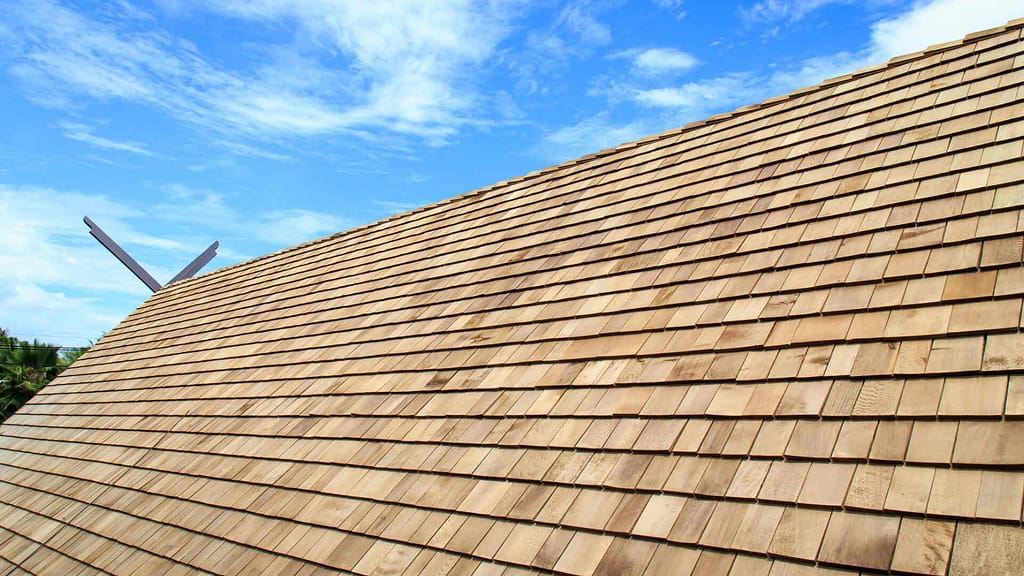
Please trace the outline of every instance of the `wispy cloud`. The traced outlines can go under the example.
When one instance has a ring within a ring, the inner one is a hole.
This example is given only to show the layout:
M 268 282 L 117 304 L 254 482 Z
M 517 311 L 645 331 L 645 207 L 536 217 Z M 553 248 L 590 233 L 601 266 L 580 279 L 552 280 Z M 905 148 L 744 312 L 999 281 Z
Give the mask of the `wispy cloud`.
M 3 35 L 7 62 L 34 102 L 70 109 L 90 100 L 120 100 L 160 109 L 171 116 L 228 134 L 259 138 L 272 135 L 362 134 L 365 127 L 442 143 L 474 118 L 482 100 L 472 72 L 489 58 L 519 12 L 517 2 L 457 2 L 447 3 L 310 0 L 223 1 L 210 4 L 184 1 L 177 5 L 182 14 L 207 11 L 271 28 L 291 28 L 298 39 L 293 46 L 266 48 L 269 56 L 256 68 L 216 66 L 189 43 L 170 34 L 140 11 L 112 10 L 101 20 L 46 0 L 24 0 L 2 10 L 12 33 Z M 578 26 L 586 25 L 582 17 L 571 20 Z
M 258 241 L 274 249 L 284 247 L 342 231 L 353 226 L 355 221 L 332 214 L 305 209 L 296 209 L 261 211 L 254 212 L 238 208 L 234 198 L 219 192 L 203 189 L 197 189 L 178 184 L 164 186 L 165 200 L 152 209 L 152 213 L 164 220 L 184 226 L 189 229 L 199 228 L 221 238 L 225 236 Z
M 593 11 L 593 2 L 586 0 L 576 0 L 569 2 L 563 9 L 555 26 L 562 25 L 577 35 L 585 43 L 591 45 L 604 45 L 610 43 L 612 39 L 612 33 L 610 27 L 598 20 Z
M 18 335 L 48 338 L 65 345 L 81 345 L 97 338 L 138 305 L 149 292 L 138 281 L 89 236 L 81 219 L 84 213 L 94 217 L 120 242 L 137 247 L 154 239 L 134 229 L 129 221 L 142 215 L 138 211 L 103 196 L 63 192 L 45 188 L 0 185 L 0 209 L 5 223 L 0 229 L 0 270 L 0 325 Z M 47 334 L 40 334 L 35 330 L 40 326 L 49 326 Z M 152 262 L 133 249 L 148 268 Z
M 958 38 L 974 31 L 999 25 L 1018 17 L 1024 12 L 1024 3 L 1019 0 L 915 0 L 902 14 L 876 23 L 872 26 L 871 44 L 861 54 L 865 62 L 881 61 L 894 56 L 914 52 L 930 45 Z M 738 9 L 740 17 L 749 24 L 797 23 L 818 10 L 834 4 L 851 4 L 854 0 L 761 0 Z M 869 5 L 893 5 L 892 0 L 866 0 Z
M 282 94 L 276 79 L 265 92 L 249 90 L 236 100 L 243 105 L 233 113 L 254 115 L 257 122 L 272 122 L 299 132 L 365 127 L 383 128 L 421 137 L 433 143 L 441 143 L 471 119 L 481 100 L 471 73 L 488 58 L 510 30 L 510 20 L 518 14 L 517 2 L 460 2 L 432 3 L 408 0 L 392 2 L 369 2 L 337 0 L 267 0 L 260 2 L 229 0 L 207 6 L 210 10 L 228 16 L 278 26 L 287 21 L 315 42 L 349 58 L 343 72 L 352 79 L 341 85 L 314 87 L 312 98 L 299 95 L 311 92 L 303 79 L 298 85 L 303 92 Z M 327 70 L 314 54 L 299 54 L 286 64 L 293 69 L 296 60 L 305 60 L 306 71 L 301 77 L 336 78 L 340 70 Z M 279 78 L 280 67 L 271 66 L 264 79 Z
M 141 233 L 129 224 L 130 220 L 141 216 L 142 212 L 101 195 L 89 195 L 35 187 L 0 185 L 0 199 L 5 225 L 0 228 L 0 244 L 5 247 L 0 253 L 0 266 L 5 272 L 2 277 L 10 281 L 33 281 L 45 284 L 59 283 L 70 278 L 79 278 L 79 285 L 97 289 L 141 293 L 138 287 L 123 284 L 115 266 L 106 266 L 106 258 L 101 261 L 95 256 L 103 256 L 103 249 L 88 236 L 81 217 L 88 215 L 103 223 L 104 229 L 122 241 L 140 245 L 160 245 L 160 239 Z
M 96 165 L 100 164 L 109 166 L 116 165 L 116 162 L 105 157 L 95 154 L 84 154 L 82 157 L 82 163 L 88 165 Z
M 772 90 L 777 95 L 802 87 L 811 86 L 829 78 L 839 76 L 863 67 L 885 61 L 888 58 L 876 54 L 871 50 L 853 53 L 843 52 L 805 59 L 793 66 L 778 69 L 771 74 L 761 78 L 764 86 Z
M 683 8 L 685 1 L 683 0 L 652 0 L 656 7 L 675 13 L 677 19 L 685 18 L 687 13 Z
M 253 211 L 237 208 L 227 196 L 210 191 L 192 189 L 179 185 L 165 187 L 165 201 L 153 206 L 136 206 L 101 195 L 34 187 L 0 184 L 0 209 L 5 225 L 0 227 L 0 270 L 0 324 L 14 333 L 29 335 L 38 326 L 60 327 L 51 339 L 67 345 L 79 345 L 95 339 L 119 321 L 146 298 L 150 292 L 89 235 L 81 216 L 90 216 L 159 280 L 166 281 L 215 238 L 223 243 L 213 267 L 231 264 L 247 257 L 237 249 L 246 240 L 256 240 L 268 250 L 278 249 L 350 228 L 354 223 L 346 218 L 322 212 L 302 209 Z
M 834 53 L 806 59 L 794 66 L 774 72 L 768 79 L 767 85 L 778 93 L 817 83 L 829 78 L 851 72 L 859 68 L 884 62 L 892 57 L 918 51 L 935 44 L 959 39 L 972 32 L 1004 24 L 1024 13 L 1024 0 L 932 0 L 917 2 L 908 10 L 896 16 L 875 22 L 871 27 L 871 36 L 868 45 L 859 51 Z M 821 6 L 823 2 L 805 2 L 809 10 Z
M 642 56 L 650 62 L 672 63 L 674 58 L 652 50 L 619 53 L 613 56 L 634 58 L 631 74 L 616 77 L 605 75 L 595 79 L 588 92 L 589 96 L 606 98 L 609 107 L 632 105 L 638 110 L 629 121 L 616 124 L 609 121 L 609 114 L 605 113 L 546 133 L 538 148 L 550 158 L 560 160 L 606 147 L 779 95 L 882 62 L 894 56 L 920 50 L 930 45 L 959 38 L 973 31 L 999 25 L 1024 13 L 1024 0 L 933 0 L 914 4 L 912 8 L 894 17 L 876 22 L 872 27 L 870 42 L 860 50 L 821 55 L 770 70 L 741 70 L 682 83 L 664 74 L 643 73 Z M 748 9 L 762 20 L 797 19 L 826 4 L 826 0 L 766 0 Z M 686 71 L 687 59 L 678 57 L 678 71 Z
M 342 231 L 352 226 L 352 221 L 336 216 L 320 212 L 300 209 L 291 209 L 270 212 L 259 215 L 251 233 L 271 242 L 284 246 L 289 246 Z
M 219 140 L 216 143 L 236 155 L 240 156 L 270 160 L 283 162 L 294 161 L 293 157 L 289 155 L 268 150 L 239 142 L 226 140 Z
M 0 324 L 12 335 L 25 338 L 38 338 L 48 342 L 65 346 L 85 346 L 97 340 L 125 317 L 144 300 L 145 295 L 129 296 L 71 293 L 59 288 L 50 288 L 34 282 L 20 282 L 0 278 Z M 123 278 L 127 284 L 138 283 L 135 278 Z M 42 325 L 46 332 L 39 332 Z
M 613 122 L 606 113 L 600 113 L 570 125 L 547 132 L 535 152 L 552 162 L 560 162 L 611 147 L 640 138 L 650 133 L 652 125 L 639 120 L 620 124 Z
M 676 110 L 685 116 L 704 116 L 711 110 L 740 102 L 748 96 L 751 84 L 748 75 L 737 74 L 700 81 L 687 83 L 677 86 L 643 89 L 632 89 L 631 96 L 636 102 L 644 106 L 656 108 L 668 108 Z
M 740 6 L 739 11 L 742 18 L 749 23 L 772 23 L 782 21 L 795 22 L 801 20 L 810 13 L 827 5 L 840 2 L 847 3 L 852 0 L 761 0 L 749 6 Z
M 671 74 L 677 74 L 689 71 L 699 64 L 699 60 L 693 55 L 674 48 L 664 47 L 627 50 L 613 54 L 611 58 L 629 58 L 632 62 L 632 73 L 644 76 L 657 76 Z
M 611 27 L 600 20 L 599 15 L 609 7 L 608 2 L 588 0 L 570 0 L 558 11 L 558 15 L 546 26 L 532 30 L 526 36 L 524 50 L 507 55 L 509 66 L 517 77 L 516 90 L 527 95 L 545 96 L 560 91 L 562 87 L 551 80 L 565 74 L 572 62 L 590 56 L 595 50 L 612 42 L 613 36 Z
M 938 43 L 958 39 L 972 32 L 1001 25 L 1024 14 L 1024 0 L 934 0 L 927 2 L 916 1 L 912 9 L 896 17 L 878 22 L 873 25 L 870 52 L 873 58 L 880 61 L 895 56 L 910 53 Z
M 637 120 L 633 125 L 645 127 L 648 131 L 637 136 L 642 136 L 682 125 L 690 121 L 701 119 L 718 112 L 739 107 L 772 95 L 769 84 L 773 80 L 760 74 L 744 72 L 680 83 L 649 82 L 641 78 L 628 78 L 621 80 L 602 78 L 590 88 L 588 95 L 605 97 L 611 106 L 626 104 L 638 109 Z M 589 151 L 596 151 L 596 146 Z
M 370 203 L 382 209 L 382 212 L 389 214 L 396 214 L 416 209 L 424 205 L 423 203 L 373 199 Z
M 196 248 L 190 241 L 158 237 L 139 231 L 139 222 L 150 223 L 145 212 L 102 195 L 61 191 L 48 188 L 0 185 L 0 207 L 6 225 L 0 227 L 0 268 L 5 272 L 0 277 L 0 324 L 15 334 L 46 338 L 65 345 L 82 345 L 97 338 L 141 303 L 150 292 L 91 237 L 82 221 L 83 214 L 92 217 L 152 273 L 165 280 L 177 271 L 173 269 Z M 39 326 L 47 326 L 45 334 L 37 332 Z
M 117 141 L 96 135 L 92 132 L 91 128 L 85 125 L 74 123 L 64 122 L 59 125 L 64 129 L 64 136 L 70 139 L 88 144 L 96 147 L 146 156 L 153 156 L 153 154 L 144 144 L 128 141 Z

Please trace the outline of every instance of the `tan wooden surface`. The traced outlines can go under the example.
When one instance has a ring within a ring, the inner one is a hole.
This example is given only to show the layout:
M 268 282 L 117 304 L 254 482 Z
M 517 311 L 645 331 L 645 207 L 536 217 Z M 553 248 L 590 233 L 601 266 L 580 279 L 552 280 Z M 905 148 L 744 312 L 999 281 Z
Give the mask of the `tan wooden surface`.
M 1024 48 L 1019 21 L 756 105 L 167 287 L 155 295 L 0 428 L 0 573 L 263 573 L 284 574 L 604 574 L 785 575 L 895 572 L 913 574 L 1014 573 L 1024 562 L 1024 335 Z

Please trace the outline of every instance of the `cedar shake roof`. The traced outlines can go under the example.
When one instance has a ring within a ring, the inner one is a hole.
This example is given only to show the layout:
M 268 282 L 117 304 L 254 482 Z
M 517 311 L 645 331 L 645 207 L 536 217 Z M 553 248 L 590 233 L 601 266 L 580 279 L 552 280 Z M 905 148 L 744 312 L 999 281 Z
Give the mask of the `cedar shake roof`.
M 1024 22 L 1017 21 L 767 102 L 167 287 L 149 300 L 0 428 L 0 572 L 158 574 L 203 572 L 302 575 L 340 571 L 381 574 L 605 574 L 790 575 L 820 573 L 1016 574 L 1024 563 L 1024 336 L 1021 332 L 1024 220 Z

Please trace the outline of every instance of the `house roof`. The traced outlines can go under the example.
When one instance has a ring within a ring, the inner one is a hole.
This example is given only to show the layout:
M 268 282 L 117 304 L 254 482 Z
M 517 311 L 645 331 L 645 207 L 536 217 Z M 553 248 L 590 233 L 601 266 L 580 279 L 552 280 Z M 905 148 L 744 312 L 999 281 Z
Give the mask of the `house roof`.
M 1024 22 L 1017 21 L 776 99 L 161 289 L 0 428 L 0 573 L 214 573 L 517 574 L 531 572 L 620 574 L 1013 573 L 1024 563 L 1024 338 L 1022 327 L 1024 211 Z

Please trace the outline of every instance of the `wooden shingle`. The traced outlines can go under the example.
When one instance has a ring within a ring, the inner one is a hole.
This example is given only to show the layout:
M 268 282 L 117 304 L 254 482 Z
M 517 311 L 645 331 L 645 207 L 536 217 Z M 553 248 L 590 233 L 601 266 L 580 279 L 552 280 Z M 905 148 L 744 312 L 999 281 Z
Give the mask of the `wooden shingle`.
M 777 99 L 163 288 L 0 427 L 0 572 L 317 574 L 334 570 L 395 574 L 789 574 L 881 572 L 908 574 L 1012 573 L 1024 562 L 1023 378 L 1024 122 L 1020 21 Z

